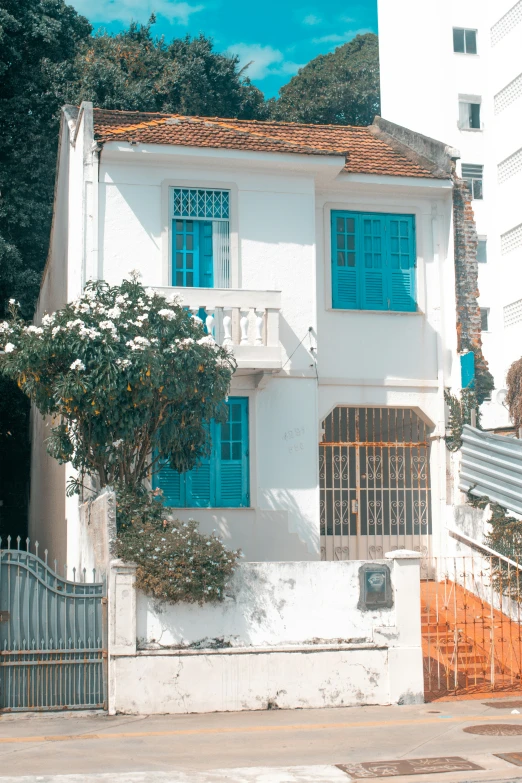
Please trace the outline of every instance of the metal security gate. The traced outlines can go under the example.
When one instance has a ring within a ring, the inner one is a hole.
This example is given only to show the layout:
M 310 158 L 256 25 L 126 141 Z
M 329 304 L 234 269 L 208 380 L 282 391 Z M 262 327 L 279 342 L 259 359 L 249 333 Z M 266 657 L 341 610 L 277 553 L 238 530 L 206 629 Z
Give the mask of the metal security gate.
M 430 549 L 431 519 L 429 464 L 429 426 L 411 409 L 338 407 L 323 421 L 323 438 L 320 444 L 320 492 L 321 556 L 323 560 L 368 559 L 382 558 L 387 551 L 405 548 L 421 552 L 423 569 L 427 568 Z
M 522 685 L 522 565 L 500 554 L 491 555 L 478 543 L 476 552 L 471 555 L 433 558 L 432 563 L 436 578 L 421 580 L 421 611 L 425 690 L 425 699 L 429 701 L 448 696 L 495 692 L 521 692 Z
M 92 574 L 93 582 L 87 582 L 85 570 L 78 582 L 75 568 L 72 582 L 58 575 L 55 561 L 53 570 L 48 564 L 46 550 L 43 561 L 38 555 L 38 544 L 33 555 L 29 550 L 29 539 L 26 549 L 20 549 L 20 538 L 13 549 L 9 537 L 4 550 L 0 539 L 0 711 L 79 709 L 104 708 L 106 690 L 105 587 L 102 582 L 96 582 L 96 573 Z

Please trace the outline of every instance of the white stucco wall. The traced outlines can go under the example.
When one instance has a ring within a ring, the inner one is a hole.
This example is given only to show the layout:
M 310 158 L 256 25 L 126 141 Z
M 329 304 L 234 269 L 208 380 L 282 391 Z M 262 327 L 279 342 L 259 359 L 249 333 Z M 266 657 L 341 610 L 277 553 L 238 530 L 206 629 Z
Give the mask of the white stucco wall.
M 144 714 L 264 709 L 271 707 L 292 708 L 397 703 L 417 703 L 423 701 L 423 671 L 421 642 L 419 561 L 415 553 L 396 553 L 387 561 L 391 574 L 393 601 L 392 608 L 367 611 L 358 607 L 360 562 L 240 564 L 221 604 L 200 606 L 160 603 L 136 591 L 134 567 L 116 561 L 112 564 L 109 586 L 109 711 Z
M 482 423 L 486 428 L 509 425 L 507 411 L 502 405 L 506 372 L 510 364 L 521 355 L 520 345 L 511 337 L 517 326 L 505 326 L 503 307 L 522 298 L 522 246 L 502 255 L 501 234 L 522 223 L 519 193 L 522 185 L 522 170 L 512 170 L 510 178 L 501 183 L 498 178 L 498 165 L 521 148 L 518 118 L 522 109 L 522 97 L 501 111 L 495 111 L 494 97 L 521 73 L 520 52 L 522 45 L 522 27 L 515 16 L 504 28 L 502 37 L 492 45 L 492 27 L 516 4 L 513 0 L 491 3 L 486 0 L 441 0 L 429 20 L 429 35 L 425 34 L 426 24 L 425 6 L 413 0 L 378 0 L 381 95 L 382 117 L 447 143 L 459 150 L 462 163 L 482 164 L 484 168 L 484 199 L 472 201 L 479 237 L 487 237 L 488 263 L 479 265 L 480 307 L 489 308 L 489 329 L 483 334 L 484 352 L 495 378 L 496 388 L 491 403 L 484 406 Z M 459 96 L 475 97 L 481 104 L 481 130 L 458 129 Z M 453 53 L 452 30 L 455 26 L 477 30 L 477 55 Z
M 345 561 L 321 563 L 245 563 L 238 568 L 227 590 L 227 596 L 222 604 L 210 605 L 170 604 L 158 601 L 139 591 L 137 602 L 137 636 L 140 648 L 157 648 L 173 646 L 189 646 L 212 647 L 217 639 L 225 646 L 238 647 L 259 647 L 318 643 L 329 644 L 374 643 L 374 629 L 382 627 L 396 633 L 396 617 L 395 608 L 363 612 L 357 609 L 359 597 L 359 571 L 363 561 Z
M 434 490 L 434 524 L 437 528 L 440 508 L 445 504 L 445 456 L 438 438 L 444 433 L 443 385 L 458 386 L 458 367 L 452 360 L 455 348 L 455 312 L 452 255 L 451 189 L 448 182 L 390 177 L 377 177 L 341 174 L 343 158 L 282 155 L 111 143 L 105 145 L 100 157 L 91 153 L 88 111 L 69 153 L 68 243 L 67 299 L 79 294 L 83 279 L 97 275 L 117 284 L 133 270 L 140 271 L 145 286 L 167 286 L 169 245 L 168 188 L 175 184 L 228 188 L 231 194 L 231 253 L 233 286 L 240 289 L 281 291 L 280 334 L 282 370 L 266 374 L 252 367 L 236 373 L 230 393 L 249 396 L 250 420 L 250 509 L 180 509 L 175 512 L 180 519 L 197 518 L 204 533 L 216 529 L 229 547 L 242 549 L 248 561 L 319 559 L 318 445 L 322 419 L 337 405 L 413 407 L 431 426 L 435 440 L 432 450 L 432 483 Z M 338 208 L 415 214 L 418 258 L 416 289 L 420 313 L 404 314 L 332 311 L 331 304 L 329 209 Z M 78 560 L 79 515 L 77 497 L 66 500 L 68 561 Z M 35 470 L 40 487 L 47 485 L 41 456 L 37 456 Z

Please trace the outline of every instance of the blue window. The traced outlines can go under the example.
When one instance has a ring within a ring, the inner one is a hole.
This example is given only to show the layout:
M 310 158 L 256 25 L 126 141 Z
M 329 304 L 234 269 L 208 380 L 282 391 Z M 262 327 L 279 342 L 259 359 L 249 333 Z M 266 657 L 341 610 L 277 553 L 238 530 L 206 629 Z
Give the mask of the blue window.
M 172 260 L 171 284 L 178 287 L 230 287 L 229 237 L 229 227 L 230 197 L 229 191 L 182 188 L 171 188 Z
M 415 244 L 415 217 L 408 215 L 398 215 L 332 211 L 332 265 L 333 307 L 341 309 L 364 309 L 369 310 L 416 311 L 415 284 L 416 251 Z
M 192 470 L 182 474 L 165 465 L 153 476 L 153 487 L 162 489 L 165 505 L 175 507 L 244 507 L 249 505 L 249 447 L 248 424 L 248 397 L 230 397 L 227 403 L 228 409 L 228 421 L 224 424 L 210 422 L 210 431 L 212 450 L 210 457 L 201 460 L 200 464 Z

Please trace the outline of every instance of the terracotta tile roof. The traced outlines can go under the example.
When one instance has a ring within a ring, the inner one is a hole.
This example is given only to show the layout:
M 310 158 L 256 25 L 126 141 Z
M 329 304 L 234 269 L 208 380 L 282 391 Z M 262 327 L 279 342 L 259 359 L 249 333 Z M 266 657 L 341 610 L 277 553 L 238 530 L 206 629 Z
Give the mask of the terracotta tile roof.
M 345 168 L 346 172 L 411 177 L 436 178 L 447 178 L 447 174 L 438 170 L 436 166 L 379 130 L 376 126 L 363 127 L 328 125 L 311 125 L 281 122 L 192 117 L 175 115 L 94 109 L 94 127 L 96 140 L 102 143 L 119 140 L 151 144 L 161 144 L 252 151 L 334 156 L 344 155 L 346 159 Z

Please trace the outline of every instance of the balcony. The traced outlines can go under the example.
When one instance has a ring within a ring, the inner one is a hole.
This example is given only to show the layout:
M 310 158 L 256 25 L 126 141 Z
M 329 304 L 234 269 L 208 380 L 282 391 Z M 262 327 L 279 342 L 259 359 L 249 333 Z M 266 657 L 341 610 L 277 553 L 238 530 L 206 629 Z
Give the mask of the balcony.
M 238 370 L 271 371 L 282 369 L 282 354 L 279 339 L 279 320 L 281 304 L 281 292 L 222 288 L 154 287 L 155 292 L 167 298 L 177 295 L 183 304 L 197 317 L 202 316 L 202 309 L 205 313 L 204 319 L 209 333 L 213 335 L 218 344 L 231 348 L 238 365 Z

